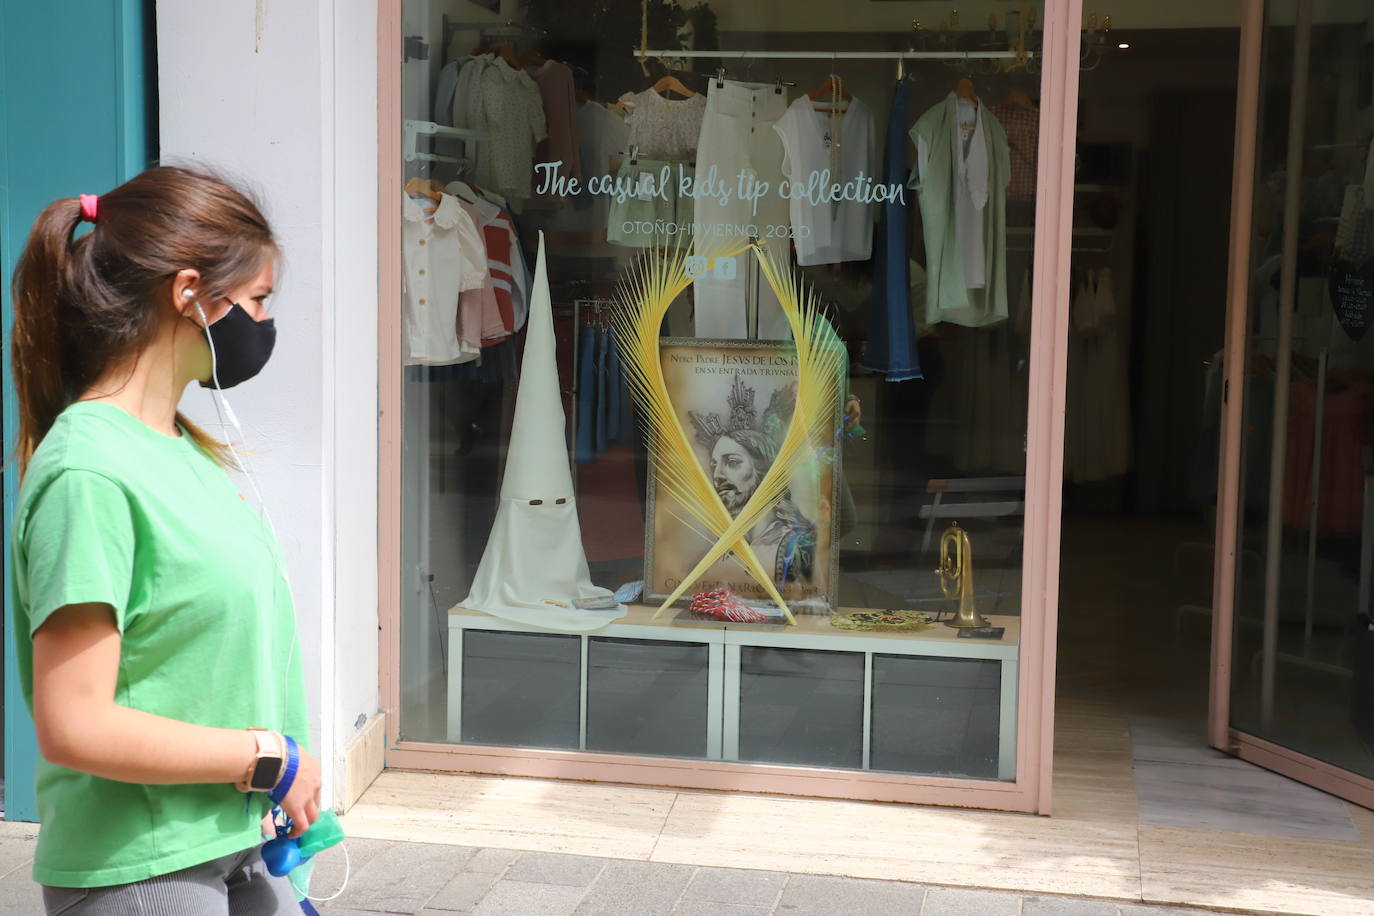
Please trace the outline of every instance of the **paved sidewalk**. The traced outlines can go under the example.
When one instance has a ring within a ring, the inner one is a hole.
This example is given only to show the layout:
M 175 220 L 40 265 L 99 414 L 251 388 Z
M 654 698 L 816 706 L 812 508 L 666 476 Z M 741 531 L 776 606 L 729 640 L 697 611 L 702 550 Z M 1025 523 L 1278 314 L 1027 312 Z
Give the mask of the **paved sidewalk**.
M 487 848 L 352 839 L 347 842 L 351 875 L 345 892 L 334 901 L 318 905 L 322 913 L 338 916 L 370 916 L 377 913 L 494 916 L 851 916 L 1182 916 L 1212 911 L 1153 907 L 1096 899 L 933 887 L 897 882 L 691 866 Z M 43 912 L 40 892 L 29 876 L 36 833 L 29 825 L 4 825 L 0 833 L 0 916 L 36 916 Z M 321 854 L 312 881 L 311 893 L 324 897 L 340 887 L 345 857 L 336 850 Z
M 1074 916 L 1185 916 L 1209 911 L 1124 904 L 1106 900 L 933 887 L 895 882 L 680 865 L 534 852 L 355 839 L 348 842 L 352 873 L 347 889 L 337 900 L 320 905 L 321 912 L 342 916 L 381 913 L 493 916 L 739 916 Z M 312 880 L 312 894 L 324 896 L 338 889 L 343 870 L 341 854 L 322 855 Z

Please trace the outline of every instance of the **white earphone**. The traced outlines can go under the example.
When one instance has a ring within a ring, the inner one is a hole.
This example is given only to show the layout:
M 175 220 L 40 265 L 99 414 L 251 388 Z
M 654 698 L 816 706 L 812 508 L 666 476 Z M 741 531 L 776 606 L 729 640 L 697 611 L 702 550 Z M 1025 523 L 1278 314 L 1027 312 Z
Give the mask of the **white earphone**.
M 290 584 L 281 552 L 280 542 L 250 464 L 237 450 L 230 439 L 226 439 L 226 444 L 240 471 L 248 481 L 258 502 L 259 511 L 274 540 L 273 558 L 279 573 L 289 589 Z M 227 428 L 225 422 L 226 416 L 241 440 L 247 439 L 243 429 L 219 386 L 217 371 L 217 356 L 207 317 L 199 302 L 193 300 L 193 304 L 201 318 L 211 355 L 211 371 L 215 385 L 210 395 L 223 429 Z M 320 902 L 330 901 L 340 896 L 348 885 L 351 872 L 351 860 L 346 842 L 341 844 L 345 859 L 343 883 L 330 897 L 314 897 L 309 895 L 308 886 L 302 889 L 288 873 L 293 889 L 309 900 Z M 294 640 L 290 646 L 284 671 L 283 698 L 283 728 L 289 707 L 289 676 L 296 646 Z M 194 290 L 183 289 L 182 298 L 193 299 Z

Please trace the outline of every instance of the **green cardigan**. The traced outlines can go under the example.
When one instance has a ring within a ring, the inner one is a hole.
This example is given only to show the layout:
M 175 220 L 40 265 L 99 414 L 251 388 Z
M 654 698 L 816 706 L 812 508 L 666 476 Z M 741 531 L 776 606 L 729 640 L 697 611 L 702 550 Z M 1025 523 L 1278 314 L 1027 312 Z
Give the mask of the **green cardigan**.
M 923 142 L 929 154 L 923 181 L 919 167 L 913 171 L 911 186 L 918 192 L 926 250 L 927 287 L 926 291 L 925 324 L 948 322 L 974 327 L 989 325 L 1007 319 L 1005 198 L 1010 175 L 1009 148 L 1004 129 L 984 104 L 980 116 L 987 146 L 988 178 L 988 199 L 983 211 L 983 228 L 986 286 L 980 290 L 965 287 L 963 261 L 957 238 L 954 194 L 961 155 L 956 95 L 952 93 L 920 117 L 909 133 L 918 149 Z

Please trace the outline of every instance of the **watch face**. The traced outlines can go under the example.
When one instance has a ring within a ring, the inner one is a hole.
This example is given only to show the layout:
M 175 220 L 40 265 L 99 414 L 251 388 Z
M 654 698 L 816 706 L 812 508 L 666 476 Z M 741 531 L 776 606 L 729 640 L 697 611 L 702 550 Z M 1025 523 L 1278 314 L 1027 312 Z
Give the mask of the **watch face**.
M 271 757 L 258 758 L 251 778 L 250 785 L 253 789 L 262 790 L 269 790 L 276 784 L 278 775 L 282 766 L 282 762 L 279 758 Z

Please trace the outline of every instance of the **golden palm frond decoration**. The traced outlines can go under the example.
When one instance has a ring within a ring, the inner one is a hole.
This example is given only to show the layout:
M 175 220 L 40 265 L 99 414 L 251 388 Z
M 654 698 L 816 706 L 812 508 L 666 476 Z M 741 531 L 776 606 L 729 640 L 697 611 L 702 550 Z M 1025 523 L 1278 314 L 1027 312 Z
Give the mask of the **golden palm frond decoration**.
M 788 266 L 777 264 L 764 246 L 750 243 L 704 251 L 699 239 L 692 251 L 707 258 L 730 257 L 752 249 L 789 322 L 796 350 L 798 379 L 794 409 L 775 459 L 739 514 L 732 518 L 694 451 L 668 393 L 661 362 L 660 329 L 667 310 L 692 281 L 687 275 L 687 246 L 649 250 L 623 283 L 619 295 L 624 308 L 616 314 L 616 331 L 630 391 L 641 410 L 658 483 L 687 514 L 676 518 L 712 543 L 706 554 L 658 609 L 660 615 L 727 552 L 731 552 L 795 625 L 795 619 L 767 569 L 763 565 L 744 536 L 778 503 L 800 471 L 816 459 L 819 443 L 830 442 L 841 380 L 846 370 L 846 351 L 827 320 L 822 316 L 815 293 L 800 284 Z

